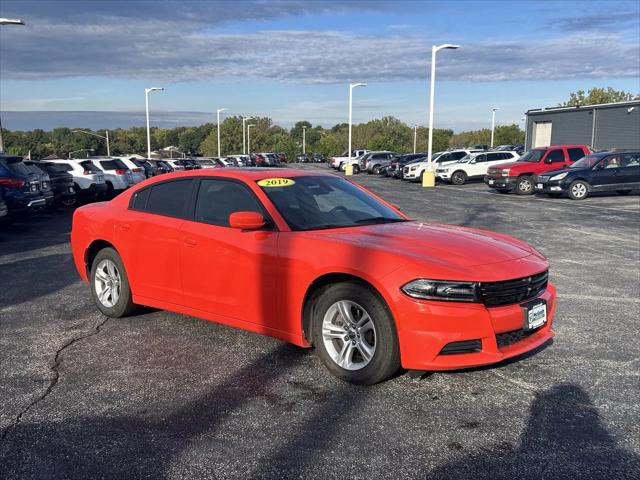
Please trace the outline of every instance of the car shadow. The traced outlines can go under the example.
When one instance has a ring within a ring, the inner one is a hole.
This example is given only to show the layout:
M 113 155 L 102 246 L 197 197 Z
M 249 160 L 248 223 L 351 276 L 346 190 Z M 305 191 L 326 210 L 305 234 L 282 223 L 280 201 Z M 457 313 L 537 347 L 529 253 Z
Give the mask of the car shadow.
M 427 478 L 446 479 L 474 478 L 538 480 L 547 478 L 572 480 L 580 478 L 603 479 L 640 479 L 640 457 L 618 446 L 613 436 L 607 431 L 597 410 L 584 390 L 575 384 L 563 384 L 542 392 L 537 393 L 530 407 L 527 424 L 520 437 L 519 445 L 513 446 L 506 442 L 500 442 L 479 451 L 461 453 L 461 458 L 446 464 L 431 472 Z M 449 445 L 450 449 L 460 451 L 464 449 L 462 444 L 455 442 Z
M 4 221 L 0 222 L 0 257 L 14 254 L 23 253 L 69 242 L 73 210 L 64 209 L 58 211 L 14 219 L 8 222 Z

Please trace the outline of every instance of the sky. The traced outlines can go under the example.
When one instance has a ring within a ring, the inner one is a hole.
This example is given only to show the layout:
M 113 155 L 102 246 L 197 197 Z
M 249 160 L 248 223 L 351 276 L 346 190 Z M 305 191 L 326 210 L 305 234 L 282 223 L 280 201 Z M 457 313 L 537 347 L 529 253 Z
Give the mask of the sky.
M 110 0 L 1 0 L 0 17 L 21 18 L 26 26 L 0 25 L 0 109 L 4 128 L 15 130 L 63 126 L 93 128 L 144 125 L 144 87 L 159 86 L 166 90 L 150 95 L 152 124 L 165 127 L 215 122 L 216 108 L 229 108 L 224 114 L 268 116 L 285 128 L 302 119 L 328 127 L 348 120 L 348 82 L 366 82 L 368 87 L 354 89 L 353 116 L 355 124 L 391 114 L 409 124 L 427 125 L 432 44 L 459 43 L 460 49 L 439 51 L 436 60 L 435 127 L 457 131 L 490 127 L 492 107 L 497 107 L 496 124 L 520 124 L 525 110 L 554 106 L 567 99 L 570 92 L 600 86 L 640 93 L 640 1 L 349 1 L 288 0 L 284 1 Z

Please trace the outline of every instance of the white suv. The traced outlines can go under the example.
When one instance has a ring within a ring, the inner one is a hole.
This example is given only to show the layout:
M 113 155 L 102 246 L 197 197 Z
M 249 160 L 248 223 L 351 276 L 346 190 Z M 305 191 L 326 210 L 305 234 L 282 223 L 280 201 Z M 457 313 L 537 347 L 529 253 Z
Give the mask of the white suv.
M 439 164 L 446 162 L 455 161 L 459 160 L 471 153 L 478 152 L 481 150 L 471 149 L 458 149 L 454 150 L 444 151 L 432 154 L 432 162 L 435 168 L 438 168 Z M 428 161 L 424 159 L 424 161 L 412 163 L 404 167 L 403 172 L 403 179 L 411 181 L 422 181 L 422 177 L 428 166 Z
M 515 161 L 520 157 L 515 151 L 491 151 L 485 152 L 472 153 L 457 161 L 440 163 L 436 171 L 436 176 L 442 180 L 457 185 L 463 185 L 468 179 L 479 178 L 483 178 L 486 174 L 489 167 L 499 164 L 511 161 Z
M 73 176 L 74 188 L 78 197 L 85 200 L 90 199 L 95 199 L 105 194 L 107 190 L 104 173 L 89 160 L 61 159 L 48 159 L 43 162 L 50 164 L 54 164 Z
M 90 160 L 96 167 L 103 171 L 107 188 L 107 196 L 112 196 L 121 192 L 128 188 L 134 184 L 133 176 L 131 171 L 120 159 L 108 157 L 89 158 Z
M 116 158 L 122 161 L 131 171 L 134 184 L 136 184 L 146 179 L 146 175 L 144 169 L 132 161 L 137 159 L 134 157 L 126 157 L 120 156 L 122 157 L 110 157 L 112 158 Z

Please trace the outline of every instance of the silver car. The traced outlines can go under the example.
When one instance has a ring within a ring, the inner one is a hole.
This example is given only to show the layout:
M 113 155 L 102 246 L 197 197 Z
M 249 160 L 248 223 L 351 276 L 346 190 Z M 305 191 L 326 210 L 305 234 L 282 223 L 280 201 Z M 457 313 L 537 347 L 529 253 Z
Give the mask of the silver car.
M 120 193 L 134 184 L 133 175 L 131 170 L 121 160 L 116 158 L 105 157 L 103 158 L 90 158 L 89 160 L 95 166 L 104 172 L 105 183 L 107 184 L 107 195 Z

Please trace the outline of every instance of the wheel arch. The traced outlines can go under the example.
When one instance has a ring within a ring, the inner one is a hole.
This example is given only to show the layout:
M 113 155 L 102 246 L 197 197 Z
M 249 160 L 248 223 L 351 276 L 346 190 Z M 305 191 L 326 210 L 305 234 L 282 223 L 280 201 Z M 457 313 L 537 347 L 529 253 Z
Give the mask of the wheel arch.
M 105 248 L 112 248 L 119 254 L 117 248 L 111 243 L 107 241 L 102 239 L 98 239 L 91 242 L 91 243 L 87 248 L 84 255 L 85 271 L 87 275 L 87 278 L 90 278 L 91 267 L 95 258 L 99 252 Z
M 302 304 L 302 332 L 305 339 L 312 345 L 313 341 L 311 333 L 313 330 L 313 306 L 316 296 L 327 286 L 337 283 L 350 281 L 358 283 L 371 290 L 374 294 L 378 295 L 390 314 L 394 317 L 393 313 L 385 297 L 376 286 L 362 277 L 354 274 L 342 272 L 330 272 L 322 275 L 313 280 L 307 289 Z

